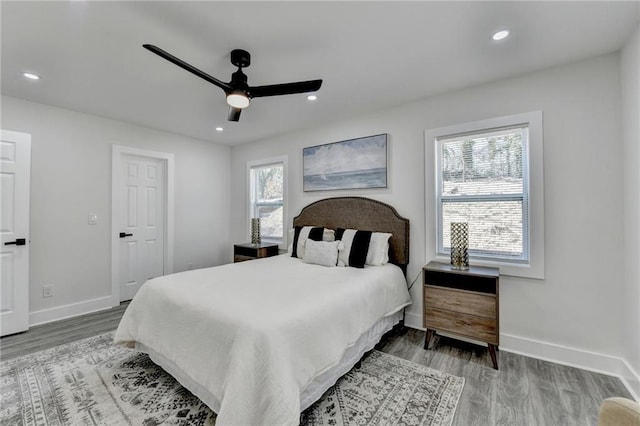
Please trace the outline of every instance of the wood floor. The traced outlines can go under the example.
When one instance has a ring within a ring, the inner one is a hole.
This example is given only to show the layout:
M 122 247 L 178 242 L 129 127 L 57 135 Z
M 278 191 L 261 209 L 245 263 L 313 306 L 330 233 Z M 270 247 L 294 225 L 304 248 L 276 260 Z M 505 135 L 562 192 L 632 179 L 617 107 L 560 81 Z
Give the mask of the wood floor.
M 116 329 L 129 302 L 124 302 L 117 307 L 107 310 L 33 327 L 26 332 L 15 334 L 0 338 L 0 360 L 4 360 L 57 346 L 62 344 L 108 332 Z
M 452 374 L 463 377 L 466 381 L 453 424 L 457 426 L 488 425 L 538 425 L 542 426 L 595 425 L 597 421 L 597 412 L 600 402 L 607 397 L 616 396 L 631 397 L 621 381 L 617 378 L 522 356 L 499 350 L 499 372 L 492 368 L 487 348 L 436 335 L 432 340 L 428 351 L 423 350 L 424 332 L 407 328 L 381 342 L 378 349 L 396 356 Z M 118 307 L 105 311 L 35 327 L 24 333 L 8 336 L 0 339 L 0 359 L 4 360 L 52 347 L 75 340 L 114 330 L 126 308 L 126 303 Z
M 461 426 L 482 425 L 538 425 L 543 426 L 596 425 L 598 408 L 603 399 L 613 396 L 631 397 L 621 381 L 617 378 L 502 351 L 498 351 L 499 371 L 493 370 L 488 348 L 440 336 L 433 338 L 428 351 L 423 350 L 424 332 L 407 328 L 403 335 L 385 341 L 378 350 L 458 376 L 465 378 L 465 386 L 459 402 L 453 425 Z

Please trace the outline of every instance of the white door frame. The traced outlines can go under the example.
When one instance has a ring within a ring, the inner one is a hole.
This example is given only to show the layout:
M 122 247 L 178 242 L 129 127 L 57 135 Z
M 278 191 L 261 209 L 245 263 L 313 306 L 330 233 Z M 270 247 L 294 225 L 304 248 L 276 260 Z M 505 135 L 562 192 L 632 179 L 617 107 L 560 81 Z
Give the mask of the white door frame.
M 123 155 L 133 155 L 163 161 L 166 167 L 165 179 L 164 232 L 164 274 L 173 273 L 174 244 L 174 154 L 151 151 L 113 144 L 112 151 L 112 211 L 111 244 L 112 248 L 111 261 L 111 281 L 112 289 L 111 294 L 112 306 L 118 306 L 120 302 L 120 285 L 119 281 L 120 271 L 120 240 L 118 236 L 120 229 L 120 180 Z

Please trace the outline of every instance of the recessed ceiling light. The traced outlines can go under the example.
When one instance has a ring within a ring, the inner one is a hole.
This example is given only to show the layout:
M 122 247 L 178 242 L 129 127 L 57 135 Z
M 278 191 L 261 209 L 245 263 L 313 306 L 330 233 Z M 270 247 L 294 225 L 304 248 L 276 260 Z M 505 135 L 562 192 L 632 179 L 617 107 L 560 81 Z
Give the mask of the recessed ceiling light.
M 507 30 L 500 30 L 493 34 L 492 39 L 495 41 L 503 40 L 504 39 L 509 35 L 509 31 Z
M 224 130 L 223 127 L 217 127 L 214 129 L 218 132 L 222 132 Z
M 24 72 L 23 75 L 25 78 L 33 80 L 39 80 L 40 77 L 38 75 L 31 73 L 27 72 Z
M 317 100 L 317 96 L 315 95 L 308 95 L 306 100 L 313 101 Z

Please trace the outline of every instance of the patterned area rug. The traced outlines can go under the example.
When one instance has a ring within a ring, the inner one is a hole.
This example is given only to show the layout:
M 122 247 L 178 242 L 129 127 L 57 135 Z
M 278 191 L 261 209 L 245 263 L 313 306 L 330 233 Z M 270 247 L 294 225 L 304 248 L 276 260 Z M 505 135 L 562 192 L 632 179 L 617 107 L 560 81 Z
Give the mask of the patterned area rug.
M 112 344 L 112 333 L 108 333 L 0 363 L 0 395 L 2 402 L 0 409 L 0 424 L 6 425 L 215 425 L 216 414 L 145 355 Z M 301 425 L 451 425 L 465 380 L 384 353 L 373 351 L 362 360 L 361 365 L 348 373 L 316 403 L 301 415 Z

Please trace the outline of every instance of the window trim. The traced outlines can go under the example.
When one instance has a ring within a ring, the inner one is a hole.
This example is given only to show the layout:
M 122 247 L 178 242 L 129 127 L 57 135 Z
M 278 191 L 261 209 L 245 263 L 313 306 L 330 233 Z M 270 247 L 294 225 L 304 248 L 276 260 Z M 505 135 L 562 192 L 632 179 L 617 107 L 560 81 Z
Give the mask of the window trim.
M 279 249 L 287 249 L 287 234 L 288 212 L 287 206 L 288 200 L 288 155 L 280 156 L 257 160 L 248 161 L 246 171 L 247 182 L 246 201 L 247 210 L 246 219 L 246 237 L 248 242 L 250 240 L 251 230 L 252 204 L 252 187 L 251 170 L 254 168 L 263 167 L 271 165 L 282 164 L 283 168 L 283 234 L 282 241 L 275 239 L 264 240 L 264 242 L 271 242 L 278 243 Z
M 441 201 L 437 184 L 440 180 L 437 167 L 439 140 L 456 135 L 479 133 L 495 129 L 515 127 L 524 125 L 528 126 L 528 151 L 524 153 L 529 161 L 524 164 L 529 173 L 528 185 L 529 203 L 522 208 L 527 210 L 529 231 L 528 236 L 523 234 L 523 247 L 529 254 L 529 261 L 516 262 L 493 259 L 471 255 L 471 264 L 500 267 L 500 274 L 540 279 L 544 279 L 544 190 L 543 167 L 543 111 L 530 112 L 505 116 L 425 130 L 425 198 L 427 241 L 426 253 L 427 261 L 436 260 L 448 263 L 450 259 L 439 251 L 439 227 L 441 210 L 438 205 Z

